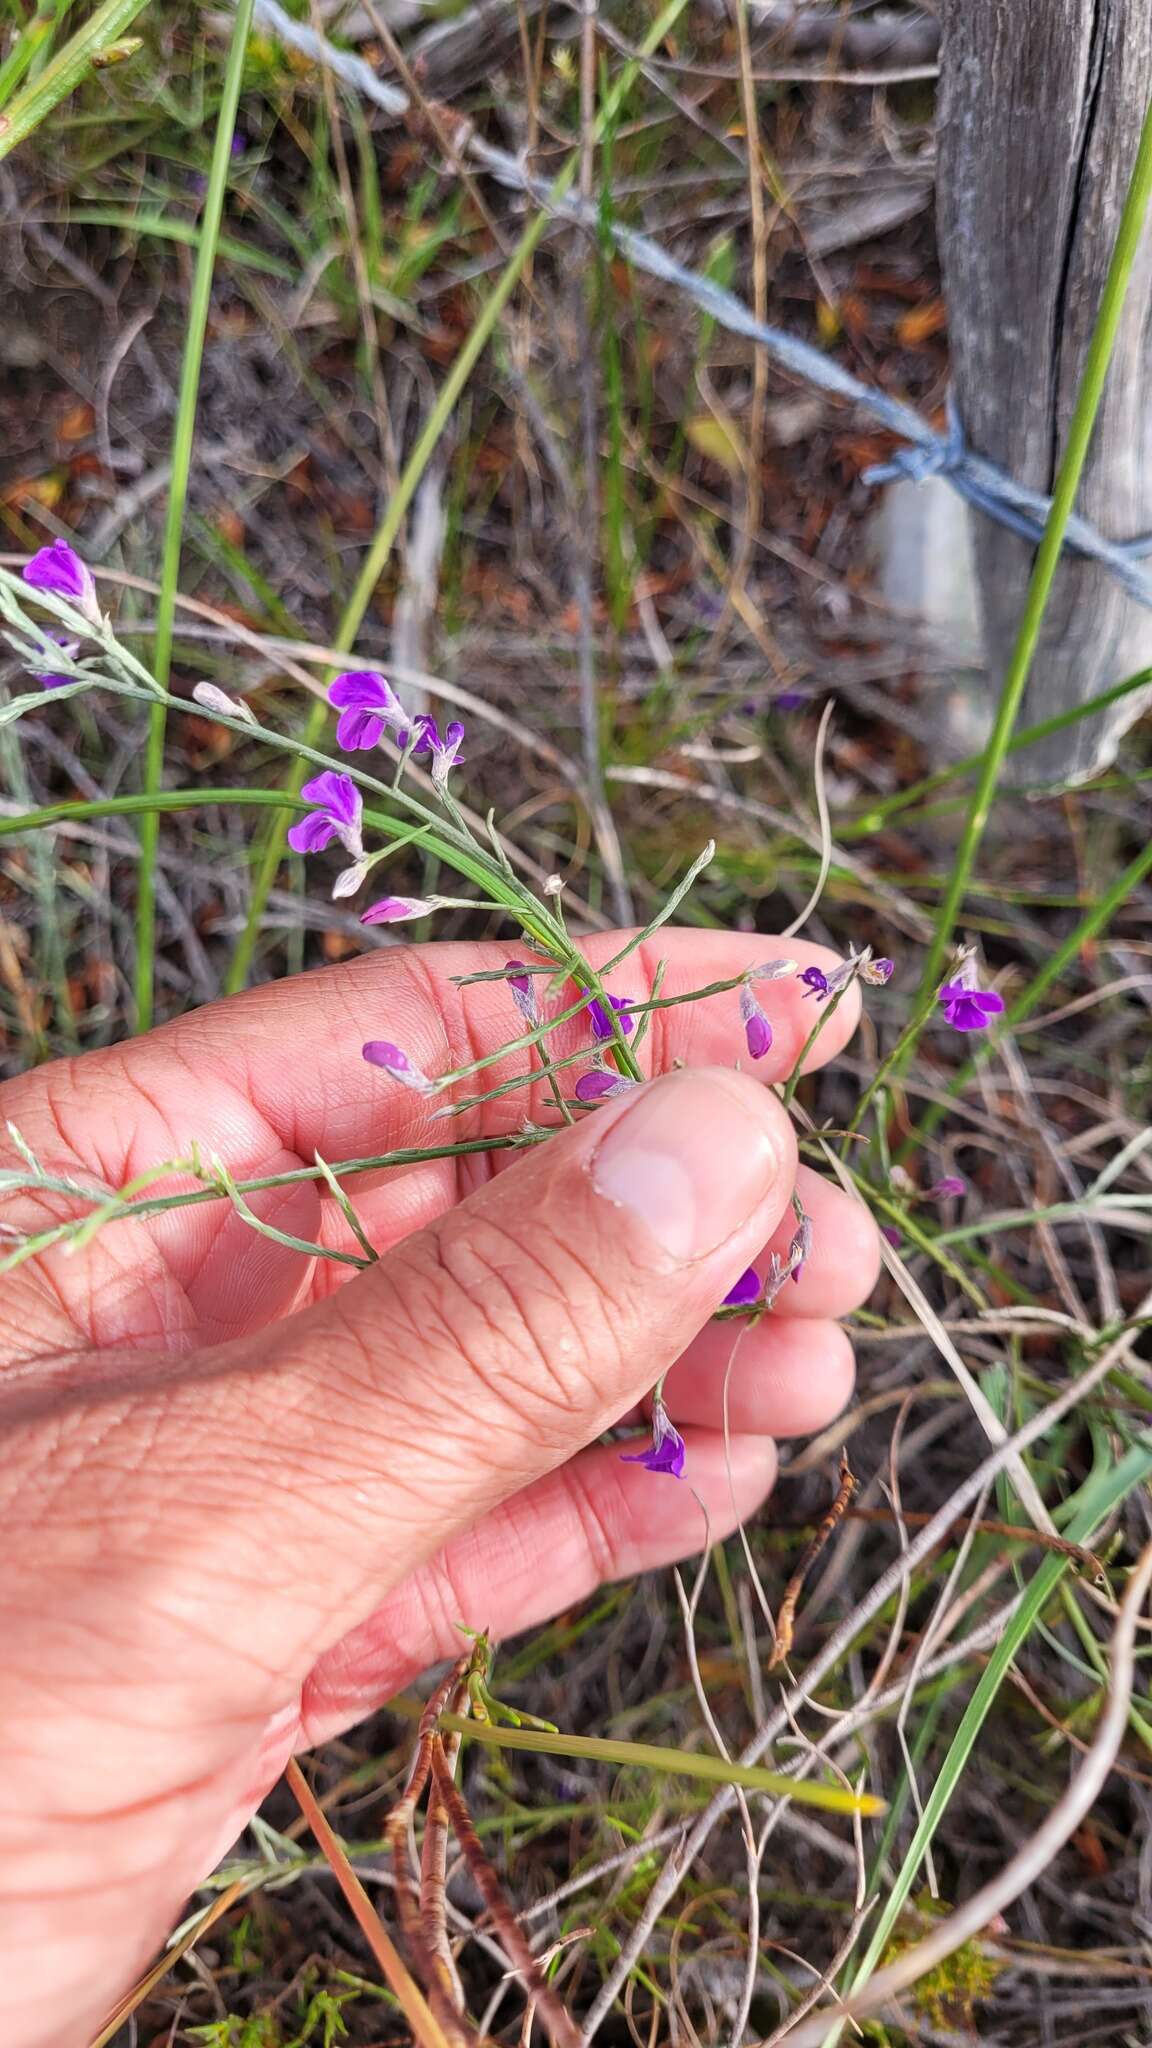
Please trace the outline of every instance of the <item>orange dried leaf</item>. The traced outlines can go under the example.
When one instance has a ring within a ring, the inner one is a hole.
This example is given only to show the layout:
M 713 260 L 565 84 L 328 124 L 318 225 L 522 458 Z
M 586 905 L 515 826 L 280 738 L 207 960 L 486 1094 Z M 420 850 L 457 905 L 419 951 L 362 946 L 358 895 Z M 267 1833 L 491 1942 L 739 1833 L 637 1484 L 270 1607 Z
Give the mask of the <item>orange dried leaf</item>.
M 914 307 L 896 322 L 896 332 L 898 339 L 907 346 L 916 346 L 931 337 L 944 331 L 947 326 L 947 309 L 942 299 L 937 298 Z

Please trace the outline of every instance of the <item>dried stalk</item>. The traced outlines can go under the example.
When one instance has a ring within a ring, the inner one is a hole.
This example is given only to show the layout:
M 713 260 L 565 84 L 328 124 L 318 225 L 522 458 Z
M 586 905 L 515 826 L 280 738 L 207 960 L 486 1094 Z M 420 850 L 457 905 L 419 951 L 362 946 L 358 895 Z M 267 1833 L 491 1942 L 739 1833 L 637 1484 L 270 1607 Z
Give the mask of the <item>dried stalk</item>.
M 793 1644 L 796 1607 L 806 1579 L 847 1512 L 858 1483 L 851 1470 L 847 1450 L 842 1450 L 840 1459 L 838 1491 L 829 1509 L 806 1546 L 786 1588 L 777 1617 L 774 1643 L 768 1666 L 769 1671 L 776 1669 L 788 1656 Z

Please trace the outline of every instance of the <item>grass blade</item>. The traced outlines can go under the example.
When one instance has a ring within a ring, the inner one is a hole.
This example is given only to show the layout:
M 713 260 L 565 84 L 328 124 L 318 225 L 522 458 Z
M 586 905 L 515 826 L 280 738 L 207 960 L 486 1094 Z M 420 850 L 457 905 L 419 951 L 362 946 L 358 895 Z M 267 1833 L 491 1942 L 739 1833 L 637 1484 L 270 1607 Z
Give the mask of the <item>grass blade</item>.
M 170 671 L 182 540 L 204 345 L 221 222 L 254 0 L 238 0 L 224 79 L 191 292 L 174 433 L 155 636 L 154 674 L 166 689 Z M 137 888 L 135 985 L 136 1030 L 143 1033 L 151 1026 L 154 1007 L 155 922 L 155 878 L 160 814 L 153 808 L 143 813 Z M 158 703 L 151 709 L 143 783 L 148 794 L 159 791 L 163 774 L 167 706 Z
M 673 1747 L 486 1724 L 446 1712 L 439 1717 L 440 1728 L 501 1747 L 545 1754 L 571 1756 L 651 1769 L 764 1792 L 832 1812 L 876 1816 L 886 1811 L 885 1801 L 872 1795 L 848 1793 L 838 1786 L 807 1782 L 760 1767 Z
M 388 562 L 408 508 L 456 406 L 534 252 L 553 220 L 553 208 L 569 189 L 578 170 L 579 152 L 572 153 L 549 190 L 549 201 L 533 215 L 452 366 L 408 458 L 338 626 L 334 646 L 345 654 L 351 649 L 380 578 Z M 285 829 L 282 819 L 270 829 L 259 857 L 248 914 L 225 981 L 225 992 L 232 993 L 245 986 L 264 909 L 284 853 Z M 659 47 L 686 6 L 688 0 L 669 0 L 643 39 L 637 56 L 623 67 L 601 110 L 594 137 L 599 140 L 614 120 L 639 71 L 642 59 Z M 307 744 L 315 744 L 328 715 L 327 704 L 319 700 L 311 708 L 304 735 Z M 293 794 L 298 790 L 303 770 L 298 764 L 285 785 Z
M 983 755 L 980 775 L 970 804 L 951 879 L 938 912 L 922 983 L 925 991 L 937 981 L 961 911 L 976 855 L 985 829 L 1038 642 L 1098 412 L 1124 306 L 1128 284 L 1152 193 L 1152 102 L 1145 118 L 1117 235 L 1041 543 L 1038 550 L 1015 645 L 1004 681 L 993 729 Z
M 0 162 L 40 126 L 53 109 L 82 83 L 92 67 L 93 60 L 118 39 L 143 8 L 146 0 L 106 0 L 26 88 L 10 101 L 7 114 L 0 116 Z

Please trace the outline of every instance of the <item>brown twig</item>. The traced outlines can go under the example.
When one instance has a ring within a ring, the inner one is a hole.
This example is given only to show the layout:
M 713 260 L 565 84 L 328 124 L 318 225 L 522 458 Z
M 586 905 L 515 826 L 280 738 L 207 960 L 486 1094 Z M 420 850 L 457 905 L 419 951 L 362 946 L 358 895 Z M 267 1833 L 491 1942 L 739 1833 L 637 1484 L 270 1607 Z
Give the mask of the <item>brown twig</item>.
M 858 1483 L 851 1469 L 846 1449 L 841 1452 L 838 1491 L 828 1511 L 819 1523 L 787 1585 L 777 1616 L 775 1639 L 768 1666 L 773 1671 L 785 1660 L 792 1646 L 796 1606 L 808 1575 L 847 1512 Z
M 398 2001 L 421 2048 L 455 2048 L 407 1968 L 320 1807 L 294 1757 L 286 1765 L 285 1778 L 331 1868 L 349 1906 L 389 1986 Z
M 500 1940 L 516 1970 L 521 1976 L 552 2042 L 559 2048 L 579 2048 L 580 2032 L 549 1985 L 505 1897 L 499 1876 L 479 1841 L 467 1806 L 453 1779 L 442 1742 L 438 1739 L 431 1748 L 432 1774 L 471 1875 L 483 1897 Z
M 439 1713 L 462 1704 L 472 1652 L 463 1655 L 425 1705 L 418 1727 L 417 1743 L 404 1792 L 388 1813 L 382 1832 L 393 1862 L 397 1915 L 417 1970 L 427 1986 L 430 2006 L 453 2043 L 472 2044 L 477 2037 L 463 2016 L 459 1990 L 446 1938 L 443 1881 L 435 1886 L 437 1829 L 443 1829 L 444 1808 L 433 1777 L 435 1755 L 443 1743 L 436 1725 Z M 434 1797 L 429 1809 L 428 1827 L 432 1834 L 432 1849 L 426 1837 L 420 1897 L 416 1892 L 409 1860 L 409 1831 L 420 1798 L 431 1782 Z

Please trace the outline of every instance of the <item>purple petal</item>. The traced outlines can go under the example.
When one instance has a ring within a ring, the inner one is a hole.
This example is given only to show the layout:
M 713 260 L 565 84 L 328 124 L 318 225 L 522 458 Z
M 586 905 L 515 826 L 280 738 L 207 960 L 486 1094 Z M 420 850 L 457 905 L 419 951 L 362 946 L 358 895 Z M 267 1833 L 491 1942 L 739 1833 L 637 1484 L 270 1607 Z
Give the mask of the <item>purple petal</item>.
M 310 854 L 323 851 L 337 835 L 337 829 L 331 818 L 323 812 L 314 812 L 292 824 L 287 833 L 287 841 L 293 850 L 301 854 Z
M 595 1067 L 582 1074 L 576 1083 L 574 1091 L 575 1098 L 583 1103 L 592 1103 L 617 1096 L 637 1085 L 632 1079 L 601 1067 Z
M 798 978 L 805 987 L 806 995 L 814 995 L 819 1003 L 829 994 L 829 985 L 828 978 L 822 970 L 815 966 L 810 966 L 801 972 Z
M 771 1024 L 750 987 L 746 985 L 740 991 L 740 1012 L 744 1028 L 749 1057 L 759 1059 L 765 1056 L 772 1046 L 773 1036 Z
M 442 744 L 436 719 L 430 714 L 420 714 L 413 722 L 411 730 L 398 733 L 398 742 L 403 747 L 407 747 L 414 733 L 415 739 L 411 750 L 416 757 L 440 749 Z
M 465 734 L 465 728 L 459 721 L 453 721 L 446 727 L 443 742 L 433 745 L 432 780 L 440 790 L 445 786 L 451 769 L 461 758 L 460 750 Z
M 391 924 L 423 917 L 431 913 L 435 906 L 432 900 L 389 896 L 371 905 L 360 917 L 359 921 L 365 925 Z
M 684 1469 L 686 1448 L 682 1437 L 671 1422 L 661 1404 L 656 1404 L 653 1415 L 653 1440 L 651 1446 L 636 1454 L 621 1453 L 622 1462 L 635 1462 L 648 1470 L 680 1478 Z
M 352 708 L 342 713 L 337 722 L 336 737 L 338 746 L 346 751 L 366 750 L 376 747 L 385 730 L 384 720 L 376 713 L 362 708 Z
M 967 986 L 958 980 L 941 986 L 938 995 L 946 1020 L 951 1027 L 962 1032 L 982 1030 L 986 1028 L 990 1017 L 1003 1012 L 1004 1004 L 1002 997 L 994 991 L 982 991 Z
M 23 579 L 30 587 L 63 597 L 91 616 L 99 615 L 93 579 L 87 567 L 68 543 L 58 540 L 37 552 L 25 566 L 22 572 Z
M 362 1045 L 362 1056 L 367 1062 L 383 1069 L 390 1077 L 419 1094 L 427 1095 L 435 1092 L 435 1085 L 408 1057 L 397 1045 L 385 1041 L 373 1041 Z
M 892 1248 L 899 1249 L 903 1241 L 902 1233 L 896 1226 L 884 1224 L 879 1226 L 879 1234 Z
M 961 1176 L 944 1176 L 927 1190 L 928 1199 L 961 1198 L 967 1193 L 967 1184 Z
M 374 710 L 388 718 L 394 717 L 401 709 L 399 702 L 386 678 L 374 671 L 342 672 L 328 688 L 328 699 L 333 708 L 344 710 L 352 708 Z
M 750 1057 L 757 1059 L 764 1057 L 771 1048 L 773 1041 L 772 1028 L 766 1017 L 761 1015 L 748 1018 L 745 1023 L 745 1033 L 747 1046 Z
M 594 1038 L 601 1042 L 613 1040 L 615 1033 L 608 1013 L 598 998 L 588 1004 L 588 1013 Z M 634 1021 L 627 1013 L 627 1000 L 609 995 L 608 1002 L 618 1018 L 623 1036 L 629 1035 L 634 1030 Z
M 762 1293 L 761 1281 L 754 1268 L 749 1268 L 740 1277 L 723 1299 L 723 1306 L 750 1306 L 760 1301 Z
M 519 1014 L 529 1026 L 534 1028 L 539 1023 L 539 1010 L 533 977 L 524 971 L 514 972 L 510 970 L 523 970 L 527 964 L 517 959 L 511 959 L 505 963 L 508 974 L 508 986 Z
M 787 690 L 777 694 L 771 701 L 771 708 L 779 712 L 789 712 L 803 708 L 810 702 L 810 694 L 803 690 Z
M 867 983 L 874 986 L 882 986 L 888 982 L 894 970 L 894 963 L 890 958 L 882 957 L 867 962 L 860 970 L 861 978 Z
M 362 800 L 358 787 L 349 776 L 333 770 L 326 770 L 302 786 L 301 794 L 304 799 L 326 811 L 337 826 L 352 828 L 359 824 L 362 808 Z

